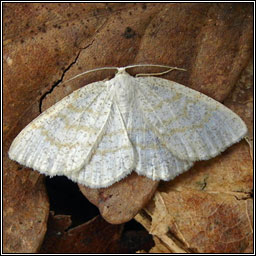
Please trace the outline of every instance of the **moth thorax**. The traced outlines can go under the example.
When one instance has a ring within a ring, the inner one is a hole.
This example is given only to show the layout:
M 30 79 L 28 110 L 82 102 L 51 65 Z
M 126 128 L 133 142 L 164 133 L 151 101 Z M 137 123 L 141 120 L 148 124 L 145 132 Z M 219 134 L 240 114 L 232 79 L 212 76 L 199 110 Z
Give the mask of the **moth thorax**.
M 131 79 L 132 77 L 128 75 L 120 75 L 118 76 L 122 79 L 118 79 L 116 80 L 115 89 L 115 95 L 116 101 L 119 107 L 121 112 L 124 113 L 131 111 L 131 107 L 135 97 L 134 92 L 134 85 L 132 80 L 131 82 Z

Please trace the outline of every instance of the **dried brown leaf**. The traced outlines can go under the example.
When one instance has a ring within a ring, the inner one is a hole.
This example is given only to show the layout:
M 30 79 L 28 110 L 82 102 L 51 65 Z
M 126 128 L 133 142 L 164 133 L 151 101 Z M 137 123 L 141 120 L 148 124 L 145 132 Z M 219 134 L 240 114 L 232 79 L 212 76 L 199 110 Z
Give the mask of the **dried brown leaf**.
M 39 108 L 45 109 L 55 103 L 74 90 L 91 82 L 101 80 L 113 74 L 109 72 L 93 73 L 66 84 L 58 84 L 57 81 L 68 79 L 74 75 L 89 69 L 104 66 L 122 66 L 138 63 L 154 63 L 185 67 L 189 72 L 174 72 L 163 76 L 200 91 L 222 102 L 233 91 L 241 72 L 246 66 L 252 55 L 253 26 L 252 19 L 252 5 L 247 3 L 221 3 L 215 4 L 187 3 L 145 4 L 117 3 L 109 4 L 65 3 L 5 3 L 4 20 L 4 106 L 4 182 L 4 225 L 5 247 L 7 252 L 35 252 L 45 231 L 45 220 L 48 214 L 48 202 L 39 182 L 34 186 L 28 182 L 25 189 L 21 181 L 31 176 L 18 171 L 18 166 L 7 159 L 6 153 L 14 137 L 31 121 L 39 114 Z M 247 162 L 237 175 L 226 166 L 226 177 L 232 176 L 232 184 L 222 181 L 220 177 L 226 178 L 221 172 L 218 179 L 208 178 L 200 171 L 195 179 L 201 189 L 205 186 L 217 192 L 222 185 L 223 195 L 232 197 L 239 188 L 246 194 L 250 190 L 251 178 Z M 30 203 L 33 207 L 39 202 L 43 203 L 41 220 L 43 224 L 38 226 L 40 237 L 33 247 L 30 232 L 24 232 L 18 220 L 26 216 L 26 222 L 35 221 L 38 208 L 34 209 L 34 215 L 26 215 L 26 211 L 32 211 L 29 207 L 22 208 L 23 202 L 19 197 L 19 193 L 24 194 L 23 200 Z M 246 106 L 246 116 L 251 117 L 251 97 Z M 242 164 L 231 156 L 233 170 L 237 168 L 234 164 Z M 133 204 L 133 198 L 126 201 L 127 207 Z M 19 242 L 21 238 L 31 244 Z M 141 68 L 131 73 L 140 72 Z M 245 147 L 242 142 L 241 151 Z M 207 170 L 207 162 L 203 168 Z M 189 173 L 197 173 L 192 169 Z M 39 175 L 33 174 L 35 179 Z M 11 208 L 12 215 L 8 215 Z M 240 154 L 239 159 L 244 159 Z M 217 172 L 218 166 L 213 171 Z M 242 182 L 238 181 L 242 176 Z M 141 186 L 142 192 L 145 186 Z

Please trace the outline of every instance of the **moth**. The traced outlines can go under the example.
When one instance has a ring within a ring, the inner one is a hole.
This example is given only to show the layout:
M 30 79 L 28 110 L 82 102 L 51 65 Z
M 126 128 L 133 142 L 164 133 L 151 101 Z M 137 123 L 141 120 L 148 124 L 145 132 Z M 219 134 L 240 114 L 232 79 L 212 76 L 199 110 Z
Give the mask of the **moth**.
M 114 69 L 118 71 L 113 79 L 91 83 L 75 91 L 45 111 L 25 127 L 14 140 L 9 150 L 9 158 L 48 176 L 65 175 L 70 179 L 83 185 L 93 188 L 101 188 L 109 186 L 125 177 L 133 171 L 154 180 L 170 180 L 189 169 L 196 161 L 209 159 L 219 154 L 228 147 L 242 139 L 247 134 L 247 127 L 240 117 L 222 104 L 203 94 L 180 84 L 162 78 L 151 76 L 146 77 L 142 74 L 136 77 L 129 75 L 126 70 L 130 68 L 143 65 L 135 65 Z M 177 68 L 169 68 L 165 73 Z M 154 66 L 167 67 L 161 65 Z

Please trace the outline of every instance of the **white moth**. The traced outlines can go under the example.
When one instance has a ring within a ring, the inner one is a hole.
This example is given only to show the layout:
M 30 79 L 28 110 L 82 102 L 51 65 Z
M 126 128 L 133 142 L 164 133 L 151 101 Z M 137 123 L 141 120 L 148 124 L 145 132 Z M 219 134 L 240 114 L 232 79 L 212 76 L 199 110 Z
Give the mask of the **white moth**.
M 214 157 L 231 145 L 242 139 L 247 132 L 247 128 L 240 117 L 220 103 L 201 93 L 169 80 L 153 77 L 132 77 L 125 70 L 139 65 L 117 68 L 116 76 L 110 80 L 95 82 L 75 91 L 45 111 L 23 129 L 13 142 L 9 150 L 9 158 L 21 164 L 47 175 L 65 175 L 70 179 L 83 185 L 93 188 L 100 188 L 109 186 L 125 177 L 133 171 L 154 180 L 170 180 L 189 169 L 197 160 L 206 160 Z

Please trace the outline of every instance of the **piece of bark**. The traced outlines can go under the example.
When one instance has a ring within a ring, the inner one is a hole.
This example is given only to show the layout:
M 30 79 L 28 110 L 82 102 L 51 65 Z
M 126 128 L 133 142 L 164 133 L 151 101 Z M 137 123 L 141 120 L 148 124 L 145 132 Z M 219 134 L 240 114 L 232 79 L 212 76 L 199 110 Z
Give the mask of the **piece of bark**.
M 102 66 L 122 66 L 138 63 L 154 63 L 170 65 L 186 68 L 187 72 L 173 72 L 162 77 L 181 83 L 204 93 L 222 102 L 232 90 L 241 72 L 248 62 L 252 54 L 253 31 L 252 12 L 253 5 L 249 3 L 231 3 L 193 4 L 189 3 L 145 4 L 115 4 L 57 3 L 20 3 L 16 4 L 6 3 L 4 13 L 4 97 L 4 124 L 3 128 L 4 144 L 4 152 L 6 153 L 14 137 L 31 121 L 39 115 L 40 109 L 45 109 L 76 89 L 91 82 L 107 78 L 112 72 L 99 72 L 89 74 L 67 84 L 58 83 L 83 71 Z M 11 165 L 11 161 L 7 160 L 4 154 L 5 167 L 4 172 L 6 184 L 12 182 L 9 177 L 22 180 L 23 172 L 17 172 L 18 165 Z M 4 197 L 14 199 L 17 205 L 22 203 L 11 195 L 23 187 L 14 187 L 14 191 L 4 191 Z M 4 233 L 10 235 L 14 230 L 6 230 L 4 225 Z M 140 73 L 141 69 L 131 70 L 131 74 Z M 133 201 L 126 201 L 127 205 L 131 205 Z M 18 215 L 19 211 L 15 209 L 14 214 Z M 4 205 L 7 210 L 9 202 Z M 153 72 L 152 68 L 146 71 Z
M 119 182 L 116 183 L 109 187 L 100 189 L 93 189 L 80 185 L 79 186 L 81 191 L 88 199 L 92 203 L 98 207 L 102 216 L 110 223 L 114 224 L 118 224 L 126 222 L 133 218 L 138 212 L 150 200 L 156 189 L 158 185 L 158 181 L 154 181 L 143 176 L 139 176 L 134 172 L 127 177 Z

